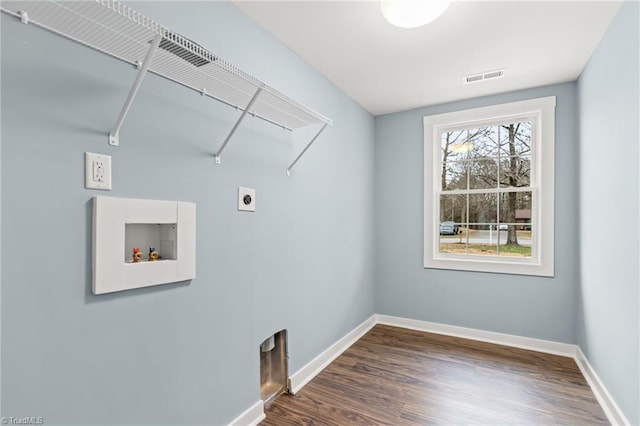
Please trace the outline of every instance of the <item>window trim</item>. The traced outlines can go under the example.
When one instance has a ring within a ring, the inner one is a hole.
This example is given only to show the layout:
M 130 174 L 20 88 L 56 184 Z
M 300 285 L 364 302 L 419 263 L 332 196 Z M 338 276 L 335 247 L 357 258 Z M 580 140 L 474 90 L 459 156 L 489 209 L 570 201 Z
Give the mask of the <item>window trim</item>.
M 500 273 L 554 277 L 554 235 L 555 115 L 556 97 L 552 96 L 426 116 L 424 116 L 424 267 L 428 268 Z M 533 241 L 532 258 L 525 258 L 446 254 L 439 253 L 439 233 L 434 232 L 439 228 L 439 216 L 436 184 L 440 184 L 439 168 L 440 162 L 440 133 L 448 128 L 460 128 L 514 119 L 519 119 L 525 117 L 535 117 L 535 128 L 533 133 L 538 135 L 532 154 L 534 161 L 531 179 L 531 187 L 534 194 L 532 208 L 532 229 L 540 229 Z

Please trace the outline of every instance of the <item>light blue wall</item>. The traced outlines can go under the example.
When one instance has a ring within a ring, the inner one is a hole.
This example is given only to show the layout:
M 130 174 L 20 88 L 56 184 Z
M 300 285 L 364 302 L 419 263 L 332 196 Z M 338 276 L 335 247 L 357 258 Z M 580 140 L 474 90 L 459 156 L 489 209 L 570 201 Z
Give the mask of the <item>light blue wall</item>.
M 8 16 L 2 15 L 2 390 L 2 416 L 43 416 L 48 424 L 226 424 L 259 399 L 259 342 L 284 327 L 289 331 L 290 369 L 293 373 L 373 313 L 373 208 L 374 118 L 228 2 L 152 2 L 133 5 L 143 13 L 193 39 L 281 91 L 334 119 L 335 125 L 326 131 L 287 178 L 284 171 L 316 129 L 301 130 L 293 135 L 259 120 L 248 118 L 225 151 L 222 165 L 215 165 L 212 156 L 239 114 L 233 109 L 154 75 L 148 75 L 121 133 L 121 147 L 107 146 L 107 136 L 137 71 L 133 67 Z M 197 278 L 190 283 L 180 283 L 99 296 L 91 294 L 91 198 L 96 195 L 192 201 L 197 204 Z M 113 162 L 113 192 L 84 190 L 84 151 L 110 154 Z M 236 192 L 239 185 L 257 189 L 257 211 L 253 214 L 236 212 Z
M 577 283 L 579 242 L 578 233 L 578 168 L 576 157 L 578 146 L 576 93 L 575 82 L 434 106 L 376 117 L 376 287 L 376 309 L 377 313 L 568 343 L 575 342 L 575 295 Z M 551 278 L 427 269 L 423 268 L 423 117 L 427 115 L 547 96 L 556 96 L 556 134 L 555 277 Z
M 601 379 L 632 424 L 640 424 L 640 319 L 639 315 L 640 257 L 639 199 L 640 193 L 639 125 L 640 35 L 640 3 L 627 1 L 622 7 L 578 80 L 580 117 L 581 244 L 581 281 L 578 303 L 578 342 Z M 612 224 L 619 224 L 617 231 Z

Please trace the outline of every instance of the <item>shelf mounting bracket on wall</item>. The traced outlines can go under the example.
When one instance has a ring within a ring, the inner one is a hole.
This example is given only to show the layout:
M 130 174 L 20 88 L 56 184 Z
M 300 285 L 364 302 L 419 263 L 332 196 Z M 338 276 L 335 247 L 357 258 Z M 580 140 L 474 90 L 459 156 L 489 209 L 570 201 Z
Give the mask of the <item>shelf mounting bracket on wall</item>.
M 140 66 L 136 78 L 119 115 L 109 135 L 109 144 L 113 146 L 119 146 L 119 132 L 122 126 L 131 106 L 147 72 L 155 53 L 158 48 L 163 37 L 161 34 L 156 34 L 148 50 L 144 60 Z
M 216 164 L 221 164 L 221 155 L 226 146 L 238 127 L 245 117 L 255 102 L 258 98 L 263 89 L 259 87 L 238 119 L 220 147 L 214 156 Z
M 309 148 L 316 140 L 325 129 L 328 125 L 330 123 L 324 123 L 322 127 L 321 128 L 307 145 L 303 150 L 290 165 L 287 169 L 286 172 L 287 176 L 291 176 L 291 170 L 295 165 L 298 161 L 305 153 Z

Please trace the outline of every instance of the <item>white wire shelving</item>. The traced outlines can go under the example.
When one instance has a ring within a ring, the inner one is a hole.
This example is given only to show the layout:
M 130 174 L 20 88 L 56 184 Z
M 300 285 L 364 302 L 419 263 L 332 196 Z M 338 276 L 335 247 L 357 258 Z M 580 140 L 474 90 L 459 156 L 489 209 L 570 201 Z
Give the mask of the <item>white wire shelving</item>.
M 0 4 L 0 10 L 20 18 L 24 24 L 33 24 L 138 67 L 138 73 L 117 119 L 109 135 L 109 145 L 119 145 L 120 130 L 147 72 L 154 73 L 242 111 L 241 115 L 214 155 L 216 163 L 220 163 L 222 153 L 247 113 L 288 130 L 292 130 L 320 123 L 320 129 L 286 170 L 288 175 L 297 162 L 327 126 L 333 124 L 332 120 L 292 99 L 222 59 L 197 43 L 164 27 L 116 0 L 68 1 L 47 0 L 43 1 L 21 1 L 3 0 Z

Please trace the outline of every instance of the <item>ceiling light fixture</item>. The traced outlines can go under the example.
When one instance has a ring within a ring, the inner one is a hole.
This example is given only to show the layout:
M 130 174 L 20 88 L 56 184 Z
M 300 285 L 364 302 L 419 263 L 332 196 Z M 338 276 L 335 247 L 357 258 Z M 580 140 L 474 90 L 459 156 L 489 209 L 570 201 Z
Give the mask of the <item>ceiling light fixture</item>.
M 425 25 L 431 22 L 443 14 L 450 4 L 450 0 L 383 0 L 381 3 L 381 11 L 386 20 L 395 26 L 403 28 L 413 28 Z

